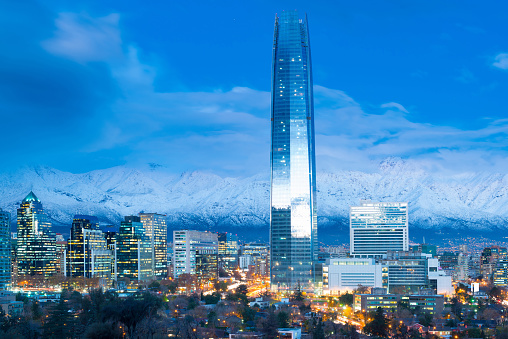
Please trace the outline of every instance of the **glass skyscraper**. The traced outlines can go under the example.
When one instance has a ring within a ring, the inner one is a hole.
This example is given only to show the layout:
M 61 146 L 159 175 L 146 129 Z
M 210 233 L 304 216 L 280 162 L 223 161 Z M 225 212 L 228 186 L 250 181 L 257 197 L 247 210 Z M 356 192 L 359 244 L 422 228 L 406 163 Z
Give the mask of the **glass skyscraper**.
M 271 283 L 272 290 L 293 289 L 297 286 L 311 286 L 314 282 L 314 263 L 317 259 L 317 239 L 316 186 L 313 97 L 313 87 L 309 38 L 307 20 L 299 19 L 297 11 L 285 11 L 275 19 L 272 71 L 271 147 L 271 208 L 270 231 Z
M 20 207 L 17 211 L 17 256 L 18 274 L 21 276 L 41 275 L 45 277 L 55 274 L 56 270 L 56 236 L 51 230 L 51 224 L 43 210 L 42 203 L 33 192 L 30 192 L 21 203 Z
M 154 268 L 154 274 L 156 278 L 161 279 L 166 278 L 168 274 L 167 247 L 167 232 L 166 215 L 154 213 L 139 213 L 139 216 L 145 230 L 146 236 L 150 239 L 152 251 L 152 257 Z

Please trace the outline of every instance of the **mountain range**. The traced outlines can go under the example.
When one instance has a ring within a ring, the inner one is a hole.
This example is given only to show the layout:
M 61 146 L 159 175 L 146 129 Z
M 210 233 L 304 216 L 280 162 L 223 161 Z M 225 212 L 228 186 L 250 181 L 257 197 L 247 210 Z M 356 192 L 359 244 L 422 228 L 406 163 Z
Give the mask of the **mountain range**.
M 136 214 L 141 211 L 167 214 L 170 229 L 186 228 L 216 231 L 231 231 L 255 240 L 264 240 L 268 238 L 269 220 L 270 186 L 268 175 L 260 175 L 244 178 L 232 178 L 204 172 L 187 172 L 175 175 L 162 166 L 151 164 L 137 169 L 121 166 L 79 174 L 75 174 L 41 166 L 24 167 L 13 172 L 0 174 L 0 207 L 10 212 L 14 230 L 16 211 L 22 199 L 32 190 L 40 199 L 57 232 L 67 234 L 74 214 L 89 214 L 97 216 L 102 224 L 117 227 L 123 216 Z M 385 201 L 409 201 L 409 222 L 413 235 L 444 230 L 448 232 L 473 232 L 494 233 L 500 236 L 508 231 L 508 174 L 471 172 L 445 175 L 428 172 L 416 163 L 389 157 L 380 163 L 377 170 L 371 173 L 352 171 L 319 172 L 317 176 L 318 228 L 322 239 L 347 242 L 349 206 L 358 204 L 360 200 Z

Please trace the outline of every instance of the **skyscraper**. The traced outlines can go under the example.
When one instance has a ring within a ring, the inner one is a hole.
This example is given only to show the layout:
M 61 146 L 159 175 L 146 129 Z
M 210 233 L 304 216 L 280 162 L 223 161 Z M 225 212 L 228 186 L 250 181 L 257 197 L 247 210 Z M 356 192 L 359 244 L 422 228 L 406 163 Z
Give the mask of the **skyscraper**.
M 317 238 L 316 187 L 313 97 L 313 87 L 309 38 L 307 20 L 299 19 L 297 11 L 288 11 L 275 18 L 272 71 L 271 147 L 271 208 L 270 229 L 271 285 L 273 290 L 292 289 L 299 285 L 308 287 L 314 283 L 314 263 L 317 259 Z
M 101 286 L 107 284 L 111 278 L 111 258 L 113 255 L 112 251 L 108 248 L 105 235 L 99 228 L 97 216 L 75 215 L 73 219 L 71 230 L 71 234 L 68 242 L 67 259 L 67 276 L 74 277 L 99 278 Z
M 387 251 L 408 251 L 409 247 L 408 234 L 408 202 L 381 202 L 361 201 L 360 206 L 350 206 L 350 255 L 357 257 L 379 257 L 387 253 Z
M 177 278 L 182 274 L 196 274 L 199 282 L 210 281 L 218 278 L 218 265 L 217 261 L 218 253 L 218 235 L 215 233 L 190 230 L 173 230 L 174 256 L 173 264 L 174 266 L 174 277 Z
M 117 277 L 140 281 L 151 279 L 153 278 L 153 265 L 151 244 L 149 239 L 146 235 L 139 216 L 126 216 L 124 222 L 123 220 L 116 238 Z
M 25 275 L 38 275 L 49 276 L 55 274 L 56 270 L 56 236 L 51 230 L 51 224 L 48 220 L 43 210 L 42 203 L 33 192 L 30 192 L 21 203 L 20 207 L 17 211 L 17 255 L 18 273 L 20 276 Z
M 161 279 L 167 277 L 168 268 L 167 253 L 167 233 L 166 216 L 161 214 L 153 213 L 139 213 L 139 216 L 145 230 L 146 236 L 150 239 L 152 251 L 152 258 L 154 265 L 154 274 L 156 278 Z
M 11 247 L 10 218 L 10 214 L 0 208 L 0 290 L 4 290 L 8 289 L 11 285 Z

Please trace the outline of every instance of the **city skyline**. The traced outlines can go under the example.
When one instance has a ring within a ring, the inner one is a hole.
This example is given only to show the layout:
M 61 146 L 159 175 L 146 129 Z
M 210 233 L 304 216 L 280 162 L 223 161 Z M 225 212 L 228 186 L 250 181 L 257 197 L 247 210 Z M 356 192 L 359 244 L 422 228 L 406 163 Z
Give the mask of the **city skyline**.
M 188 4 L 167 5 L 161 9 L 146 5 L 141 12 L 121 2 L 63 4 L 58 1 L 44 3 L 2 4 L 5 28 L 4 45 L 9 46 L 0 56 L 3 65 L 1 85 L 9 91 L 0 100 L 5 109 L 2 117 L 7 125 L 23 125 L 23 133 L 7 132 L 1 136 L 2 154 L 11 160 L 0 169 L 4 171 L 28 164 L 46 165 L 75 173 L 125 164 L 135 166 L 152 162 L 167 166 L 169 171 L 206 170 L 226 175 L 243 176 L 268 171 L 269 133 L 263 132 L 269 124 L 269 48 L 263 47 L 271 40 L 270 23 L 275 13 L 296 7 L 316 21 L 313 47 L 321 55 L 315 62 L 315 84 L 316 110 L 321 118 L 316 121 L 318 169 L 337 169 L 374 171 L 380 160 L 388 156 L 397 156 L 422 163 L 429 170 L 455 173 L 476 170 L 505 172 L 507 157 L 504 140 L 506 133 L 504 89 L 507 83 L 507 50 L 502 38 L 502 10 L 495 12 L 464 2 L 412 4 L 338 4 L 325 6 L 300 2 L 238 6 L 225 2 L 223 7 L 212 8 L 204 2 L 190 8 Z M 38 149 L 20 149 L 28 136 L 40 141 Z M 191 29 L 179 30 L 189 12 L 196 19 Z M 348 132 L 337 133 L 339 126 Z M 179 34 L 160 34 L 175 31 Z

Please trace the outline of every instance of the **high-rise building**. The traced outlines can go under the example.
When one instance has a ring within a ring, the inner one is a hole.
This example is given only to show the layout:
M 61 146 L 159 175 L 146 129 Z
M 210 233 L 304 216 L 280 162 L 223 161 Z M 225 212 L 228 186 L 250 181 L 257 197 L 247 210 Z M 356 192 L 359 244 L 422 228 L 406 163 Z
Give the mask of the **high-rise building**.
M 30 192 L 21 203 L 20 207 L 17 211 L 17 263 L 19 276 L 28 275 L 41 275 L 46 277 L 55 274 L 56 270 L 56 236 L 51 230 L 51 224 L 48 219 L 43 210 L 42 203 L 33 192 Z
M 215 233 L 190 230 L 175 230 L 173 233 L 173 248 L 174 252 L 173 256 L 174 274 L 175 279 L 182 274 L 196 274 L 198 279 L 202 281 L 209 281 L 218 278 L 218 235 Z
M 350 255 L 356 257 L 381 257 L 389 251 L 408 251 L 409 247 L 408 234 L 408 202 L 381 202 L 361 201 L 360 206 L 350 206 Z
M 11 287 L 11 244 L 10 221 L 10 214 L 0 208 L 0 290 L 5 290 Z
M 141 281 L 153 278 L 153 266 L 151 242 L 146 234 L 142 223 L 139 216 L 126 216 L 124 222 L 123 220 L 116 238 L 116 266 L 117 278 L 127 278 L 134 280 Z
M 166 215 L 164 215 L 153 213 L 138 213 L 144 228 L 146 236 L 149 238 L 152 250 L 152 258 L 154 265 L 154 274 L 156 278 L 161 279 L 167 277 L 168 262 L 167 259 L 167 232 Z
M 238 235 L 231 233 L 218 233 L 218 240 L 219 268 L 226 270 L 235 270 L 238 266 L 238 254 L 239 250 Z
M 271 286 L 272 290 L 294 289 L 298 286 L 313 286 L 315 279 L 314 263 L 317 259 L 317 228 L 316 185 L 313 94 L 310 47 L 307 19 L 299 19 L 297 11 L 283 11 L 280 16 L 275 18 L 272 69 L 271 147 L 271 209 L 270 224 Z
M 105 235 L 99 228 L 97 217 L 84 215 L 74 215 L 70 236 L 67 248 L 67 256 L 66 260 L 67 266 L 66 272 L 69 277 L 99 278 L 101 285 L 106 286 L 111 279 L 111 257 L 114 255 L 108 247 Z

